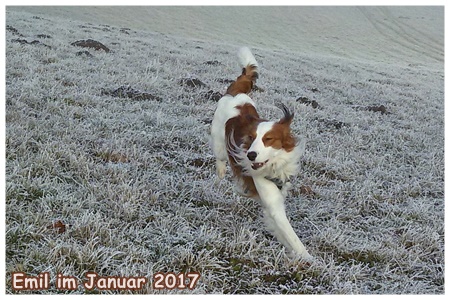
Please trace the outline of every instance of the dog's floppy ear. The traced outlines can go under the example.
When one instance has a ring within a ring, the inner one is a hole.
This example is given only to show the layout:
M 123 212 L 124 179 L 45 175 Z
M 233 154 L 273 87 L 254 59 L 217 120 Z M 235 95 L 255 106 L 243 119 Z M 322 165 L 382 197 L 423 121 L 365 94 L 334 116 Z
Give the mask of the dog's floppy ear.
M 255 122 L 259 121 L 259 117 L 258 119 L 257 117 L 253 115 L 247 114 L 246 116 L 245 114 L 245 118 L 247 122 L 251 124 Z
M 276 106 L 282 110 L 284 115 L 280 120 L 278 123 L 281 124 L 290 125 L 292 121 L 294 116 L 294 112 L 290 111 L 288 107 L 284 104 L 280 102 Z
M 282 103 L 277 104 L 277 106 L 282 110 L 284 115 L 283 116 L 277 123 L 282 133 L 282 148 L 288 152 L 292 151 L 296 144 L 296 140 L 292 134 L 291 131 L 290 125 L 293 119 L 294 115 L 294 113 L 288 109 L 288 107 Z

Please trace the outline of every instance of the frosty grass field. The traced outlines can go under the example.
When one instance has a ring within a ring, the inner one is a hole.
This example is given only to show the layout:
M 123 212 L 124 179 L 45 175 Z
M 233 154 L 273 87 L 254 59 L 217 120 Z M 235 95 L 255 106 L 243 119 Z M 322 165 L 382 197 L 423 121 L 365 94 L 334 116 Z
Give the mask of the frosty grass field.
M 150 279 L 157 272 L 198 272 L 202 275 L 195 289 L 154 291 L 150 283 L 137 291 L 123 291 L 119 293 L 205 293 L 338 294 L 344 293 L 439 294 L 444 293 L 444 95 L 443 40 L 420 45 L 421 32 L 409 37 L 409 51 L 400 52 L 407 40 L 394 53 L 405 55 L 405 62 L 398 58 L 383 61 L 291 51 L 249 44 L 260 65 L 260 78 L 252 95 L 263 117 L 279 119 L 281 112 L 274 105 L 281 100 L 295 111 L 293 133 L 308 141 L 299 174 L 292 182 L 294 187 L 286 201 L 287 213 L 296 232 L 317 261 L 309 266 L 289 260 L 280 244 L 264 230 L 259 203 L 234 194 L 230 178 L 216 183 L 213 156 L 208 144 L 209 130 L 217 99 L 240 71 L 236 61 L 237 44 L 178 37 L 157 32 L 33 13 L 6 9 L 6 293 L 15 293 L 11 288 L 11 273 L 21 271 L 34 276 L 42 272 L 50 272 L 52 283 L 50 288 L 37 293 L 65 293 L 54 286 L 56 273 L 74 276 L 81 281 L 89 270 L 103 276 L 144 276 Z M 111 51 L 78 47 L 71 43 L 88 39 L 100 42 Z M 87 291 L 80 285 L 73 293 L 118 293 L 114 291 Z M 383 32 L 390 33 L 388 24 L 374 23 Z M 416 62 L 407 61 L 410 53 Z

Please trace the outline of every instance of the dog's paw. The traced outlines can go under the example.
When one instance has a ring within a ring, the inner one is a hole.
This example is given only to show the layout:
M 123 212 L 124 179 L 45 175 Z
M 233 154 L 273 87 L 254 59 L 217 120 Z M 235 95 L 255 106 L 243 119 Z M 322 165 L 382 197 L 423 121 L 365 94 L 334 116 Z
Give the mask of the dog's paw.
M 283 186 L 281 190 L 281 192 L 285 198 L 286 196 L 287 198 L 288 192 L 291 188 L 292 190 L 292 184 L 290 182 L 286 182 Z
M 297 260 L 304 264 L 308 265 L 312 264 L 315 260 L 315 258 L 311 255 L 305 250 L 306 251 L 299 252 L 301 253 L 294 251 L 288 251 L 287 254 L 289 258 L 293 260 Z
M 299 258 L 301 262 L 308 264 L 311 264 L 315 262 L 315 258 L 313 256 L 306 252 L 306 254 L 304 254 Z
M 219 178 L 219 179 L 223 179 L 225 177 L 226 173 L 226 162 L 221 161 L 217 161 L 216 164 L 216 173 Z
M 249 197 L 252 195 L 250 194 L 248 189 L 244 189 L 242 186 L 238 185 L 235 184 L 233 187 L 233 191 L 238 194 L 244 197 Z

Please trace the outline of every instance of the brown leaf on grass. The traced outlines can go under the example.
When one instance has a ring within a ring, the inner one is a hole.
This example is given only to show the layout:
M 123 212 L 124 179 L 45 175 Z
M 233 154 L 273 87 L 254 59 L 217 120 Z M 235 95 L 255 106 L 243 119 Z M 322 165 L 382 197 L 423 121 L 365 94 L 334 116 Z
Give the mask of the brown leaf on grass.
M 105 162 L 122 163 L 126 163 L 129 161 L 126 155 L 124 154 L 113 151 L 108 151 L 110 150 L 106 151 L 102 151 L 94 153 L 95 156 L 99 158 Z
M 128 162 L 128 158 L 123 154 L 119 153 L 111 153 L 108 158 L 109 161 L 114 162 L 119 162 L 124 163 Z
M 379 112 L 382 114 L 391 114 L 384 105 L 375 105 L 371 106 L 353 106 L 353 109 L 358 110 L 362 110 L 374 112 Z
M 60 220 L 59 220 L 51 225 L 47 226 L 48 229 L 55 229 L 58 234 L 60 234 L 64 233 L 66 229 L 66 225 Z
M 310 186 L 302 185 L 300 188 L 300 194 L 308 196 L 315 196 L 316 194 L 312 189 Z

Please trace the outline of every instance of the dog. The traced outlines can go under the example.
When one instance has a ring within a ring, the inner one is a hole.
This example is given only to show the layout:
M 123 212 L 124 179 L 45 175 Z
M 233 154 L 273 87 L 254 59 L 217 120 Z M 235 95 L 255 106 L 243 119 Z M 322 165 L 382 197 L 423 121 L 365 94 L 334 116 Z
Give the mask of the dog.
M 298 172 L 300 157 L 304 149 L 304 143 L 298 143 L 292 133 L 290 127 L 294 114 L 283 104 L 278 105 L 284 116 L 278 121 L 269 121 L 261 118 L 257 112 L 254 101 L 248 96 L 255 84 L 258 77 L 258 63 L 248 47 L 242 47 L 238 53 L 239 62 L 243 72 L 228 88 L 225 95 L 218 102 L 211 127 L 211 146 L 216 159 L 216 172 L 219 179 L 223 179 L 226 174 L 227 160 L 231 167 L 235 183 L 235 190 L 241 195 L 259 200 L 262 204 L 264 221 L 268 229 L 285 247 L 288 255 L 309 261 L 313 259 L 292 228 L 285 212 L 284 200 L 291 185 L 289 178 Z

